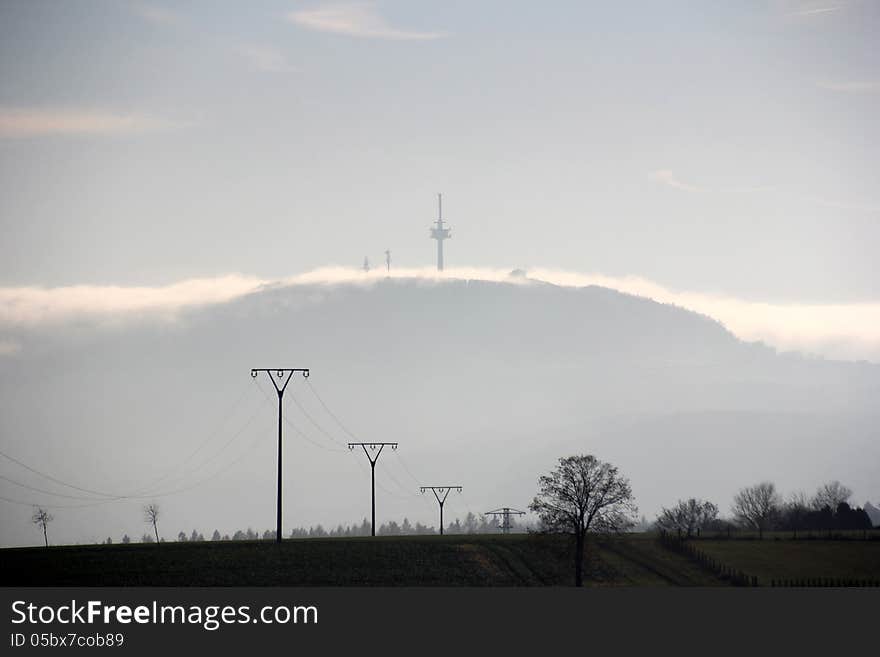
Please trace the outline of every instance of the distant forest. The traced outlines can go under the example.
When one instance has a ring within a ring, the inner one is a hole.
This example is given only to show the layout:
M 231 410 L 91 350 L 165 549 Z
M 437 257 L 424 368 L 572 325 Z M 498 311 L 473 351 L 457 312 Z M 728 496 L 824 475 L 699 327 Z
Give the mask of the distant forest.
M 298 527 L 285 534 L 285 539 L 371 536 L 371 526 L 369 520 L 365 518 L 360 524 L 346 525 L 340 524 L 328 530 L 320 524 L 306 528 Z M 190 534 L 181 531 L 175 539 L 180 542 L 259 540 L 275 540 L 275 530 L 268 529 L 261 532 L 249 528 L 238 530 L 231 534 L 221 534 L 217 529 L 208 537 L 194 528 Z M 500 533 L 501 529 L 497 522 L 485 516 L 469 513 L 463 521 L 457 518 L 444 527 L 444 534 L 485 534 Z M 377 535 L 384 536 L 415 535 L 435 535 L 440 532 L 433 526 L 427 526 L 419 522 L 413 524 L 405 517 L 401 523 L 392 520 L 382 524 L 377 529 Z M 519 522 L 510 517 L 510 532 L 515 533 L 523 533 L 533 528 L 530 524 Z M 146 532 L 139 540 L 144 543 L 155 543 L 155 536 Z M 127 535 L 123 535 L 121 543 L 130 543 L 134 541 Z M 114 542 L 111 536 L 102 542 L 109 545 Z

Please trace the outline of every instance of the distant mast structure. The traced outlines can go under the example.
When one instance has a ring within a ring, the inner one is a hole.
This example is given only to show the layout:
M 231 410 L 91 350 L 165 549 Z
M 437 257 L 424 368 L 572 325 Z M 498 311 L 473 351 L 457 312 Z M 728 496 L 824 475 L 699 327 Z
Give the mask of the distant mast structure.
M 386 270 L 389 274 L 390 273 L 391 261 L 391 251 L 386 249 L 385 254 L 386 266 Z
M 443 249 L 443 241 L 447 239 L 451 238 L 451 229 L 444 227 L 442 216 L 442 194 L 438 194 L 438 218 L 436 222 L 435 227 L 431 228 L 431 239 L 437 240 L 437 270 L 442 272 L 444 268 Z

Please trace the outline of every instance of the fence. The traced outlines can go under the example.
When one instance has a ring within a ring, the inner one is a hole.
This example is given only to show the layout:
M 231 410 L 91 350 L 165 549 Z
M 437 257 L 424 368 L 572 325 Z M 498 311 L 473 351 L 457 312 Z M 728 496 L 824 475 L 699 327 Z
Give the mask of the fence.
M 721 529 L 711 529 L 697 530 L 695 534 L 688 538 L 695 539 L 705 539 L 720 540 L 724 539 L 737 540 L 786 540 L 809 541 L 817 540 L 826 541 L 830 540 L 839 541 L 880 541 L 880 529 L 876 528 L 868 530 L 803 529 L 791 530 L 768 530 L 761 533 L 756 530 L 733 527 L 728 527 Z
M 880 587 L 880 580 L 872 579 L 847 579 L 825 578 L 805 578 L 801 579 L 790 579 L 770 580 L 770 587 L 834 587 L 838 588 L 847 587 Z
M 719 561 L 698 548 L 692 543 L 664 531 L 659 534 L 659 543 L 671 550 L 683 554 L 717 576 L 727 581 L 734 586 L 758 586 L 757 577 L 749 575 L 739 570 L 734 569 Z

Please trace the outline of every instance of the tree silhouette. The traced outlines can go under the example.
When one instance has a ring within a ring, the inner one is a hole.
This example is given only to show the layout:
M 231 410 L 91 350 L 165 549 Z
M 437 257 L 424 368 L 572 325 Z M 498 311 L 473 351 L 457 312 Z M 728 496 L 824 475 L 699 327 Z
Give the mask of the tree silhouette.
M 157 528 L 157 523 L 160 513 L 158 504 L 152 503 L 144 507 L 144 516 L 146 524 L 151 524 L 154 529 L 157 545 L 160 541 Z
M 620 531 L 631 525 L 636 509 L 632 492 L 628 479 L 620 475 L 617 468 L 590 455 L 581 455 L 560 458 L 556 469 L 549 474 L 539 477 L 539 493 L 528 507 L 540 517 L 544 530 L 572 534 L 575 538 L 575 586 L 583 586 L 583 568 L 586 536 L 589 531 Z
M 684 532 L 689 538 L 699 530 L 704 528 L 717 518 L 718 507 L 710 502 L 691 498 L 685 501 L 679 500 L 675 506 L 669 509 L 663 508 L 656 521 L 659 528 L 667 531 Z
M 39 506 L 35 511 L 32 517 L 32 522 L 42 529 L 44 536 L 45 547 L 48 547 L 47 529 L 48 525 L 54 518 L 48 511 Z
M 759 538 L 763 538 L 763 531 L 771 527 L 774 520 L 779 516 L 782 504 L 781 499 L 772 482 L 764 482 L 744 488 L 735 495 L 732 509 L 735 519 L 742 525 L 759 530 Z
M 833 514 L 841 503 L 846 503 L 852 495 L 852 490 L 835 480 L 825 484 L 818 489 L 811 502 L 811 505 L 814 510 L 820 510 L 826 507 L 830 508 Z

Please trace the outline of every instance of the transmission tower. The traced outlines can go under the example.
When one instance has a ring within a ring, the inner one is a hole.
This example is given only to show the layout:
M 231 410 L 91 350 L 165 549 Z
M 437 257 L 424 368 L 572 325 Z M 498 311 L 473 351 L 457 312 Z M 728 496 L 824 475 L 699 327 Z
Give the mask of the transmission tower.
M 431 228 L 431 239 L 437 240 L 437 270 L 442 272 L 444 268 L 443 249 L 443 241 L 447 239 L 451 238 L 451 229 L 444 227 L 442 216 L 442 195 L 438 193 L 438 218 L 435 224 L 435 227 Z
M 302 372 L 304 379 L 309 377 L 309 368 L 292 368 L 264 369 L 255 368 L 250 370 L 252 378 L 256 378 L 261 371 L 266 373 L 276 390 L 279 402 L 278 411 L 278 453 L 277 466 L 278 470 L 277 479 L 277 507 L 276 530 L 276 542 L 280 543 L 282 539 L 282 403 L 284 392 L 294 372 Z M 277 375 L 278 381 L 272 376 L 273 371 Z
M 459 493 L 463 490 L 461 486 L 425 486 L 420 488 L 420 492 L 423 493 L 427 490 L 431 490 L 438 502 L 440 511 L 440 535 L 444 535 L 443 512 L 444 504 L 450 491 L 454 489 Z
M 386 270 L 389 274 L 390 273 L 391 261 L 391 251 L 389 250 L 385 250 L 385 254 Z
M 351 451 L 357 446 L 361 446 L 369 461 L 371 466 L 372 494 L 372 517 L 371 534 L 375 537 L 375 465 L 384 447 L 389 446 L 394 450 L 398 448 L 398 443 L 388 443 L 382 442 L 366 443 L 356 442 L 354 443 L 348 443 L 348 447 Z M 375 456 L 371 455 L 370 451 L 375 452 Z
M 507 507 L 502 507 L 502 508 L 487 512 L 483 515 L 500 516 L 501 520 L 500 528 L 504 534 L 509 534 L 511 527 L 511 515 L 525 515 L 525 512 Z
M 369 261 L 368 257 L 365 256 L 362 268 L 364 272 L 369 272 L 371 267 Z

